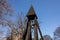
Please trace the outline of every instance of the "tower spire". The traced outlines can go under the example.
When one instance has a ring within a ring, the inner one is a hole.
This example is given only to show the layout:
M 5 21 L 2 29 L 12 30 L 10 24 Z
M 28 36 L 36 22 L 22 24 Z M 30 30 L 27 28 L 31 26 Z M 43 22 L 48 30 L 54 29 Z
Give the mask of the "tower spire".
M 30 18 L 32 19 L 33 17 L 36 17 L 37 18 L 35 11 L 32 5 L 31 6 L 29 10 L 27 16 L 29 18 L 30 17 Z M 34 16 L 32 17 L 32 16 Z M 32 17 L 32 18 L 31 18 Z

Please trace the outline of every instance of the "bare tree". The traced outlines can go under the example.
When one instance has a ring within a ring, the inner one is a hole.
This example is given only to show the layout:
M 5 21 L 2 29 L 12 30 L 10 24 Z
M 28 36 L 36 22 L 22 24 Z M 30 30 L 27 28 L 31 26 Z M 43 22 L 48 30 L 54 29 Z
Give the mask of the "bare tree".
M 0 23 L 1 25 L 1 21 L 5 20 L 5 22 L 8 15 L 12 15 L 13 10 L 11 6 L 10 5 L 7 0 L 0 0 Z
M 22 13 L 18 13 L 17 18 L 17 25 L 18 29 L 25 29 L 26 28 L 27 20 L 26 16 L 21 12 Z
M 60 27 L 57 27 L 55 31 L 54 32 L 54 40 L 60 40 Z
M 45 35 L 43 36 L 44 40 L 52 40 L 52 39 L 49 35 Z
M 27 24 L 25 22 L 25 20 L 22 15 L 24 14 L 20 13 L 22 14 L 19 13 L 17 16 L 16 14 L 17 20 L 15 23 L 16 23 L 14 27 L 14 23 L 12 21 L 9 21 L 10 27 L 11 25 L 11 31 L 12 29 L 11 34 L 11 35 L 7 40 L 11 39 L 9 40 L 22 40 L 24 38 L 22 38 L 24 30 L 24 26 L 26 25 L 23 24 Z
M 22 28 L 23 26 L 22 16 L 21 13 L 18 13 L 17 18 L 17 24 L 18 28 Z
M 11 19 L 11 21 L 9 20 L 7 20 L 8 15 L 9 16 L 12 16 L 13 14 L 13 9 L 9 3 L 8 0 L 0 0 L 0 26 L 2 23 L 2 28 L 4 26 L 5 28 L 6 26 L 10 27 L 14 24 Z M 10 29 L 8 29 L 8 30 L 7 37 L 10 31 Z M 0 33 L 2 33 L 1 31 Z M 6 28 L 6 29 L 7 29 L 8 28 Z M 3 28 L 3 30 L 4 30 L 4 29 Z
M 0 34 L 3 34 L 3 31 L 0 30 Z
M 7 38 L 5 37 L 1 39 L 0 40 L 7 40 Z

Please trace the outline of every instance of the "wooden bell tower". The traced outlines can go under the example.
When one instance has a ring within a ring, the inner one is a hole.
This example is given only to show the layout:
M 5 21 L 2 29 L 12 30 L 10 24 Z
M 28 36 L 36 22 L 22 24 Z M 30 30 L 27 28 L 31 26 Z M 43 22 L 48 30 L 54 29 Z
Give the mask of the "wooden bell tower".
M 38 35 L 37 26 L 37 22 L 36 24 L 37 20 L 37 17 L 33 8 L 33 6 L 31 6 L 29 10 L 27 15 L 28 21 L 29 26 L 27 27 L 30 27 L 30 31 L 29 29 L 31 35 L 32 36 L 31 32 L 32 34 L 31 29 L 34 29 L 34 40 L 38 40 Z M 31 37 L 31 38 L 32 38 L 33 37 Z
M 32 40 L 32 36 L 33 36 L 31 31 L 33 28 L 34 32 L 33 35 L 34 33 L 34 40 L 38 40 L 38 30 L 39 30 L 41 38 L 41 40 L 43 40 L 42 34 L 40 29 L 39 26 L 37 19 L 38 19 L 33 8 L 33 6 L 31 6 L 29 10 L 27 15 L 26 15 L 28 19 L 27 25 L 24 37 L 24 40 Z

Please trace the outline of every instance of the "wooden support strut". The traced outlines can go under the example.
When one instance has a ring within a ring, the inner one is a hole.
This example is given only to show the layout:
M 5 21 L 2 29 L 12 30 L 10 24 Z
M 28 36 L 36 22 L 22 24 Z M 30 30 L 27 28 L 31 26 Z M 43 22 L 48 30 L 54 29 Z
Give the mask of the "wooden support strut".
M 25 40 L 32 40 L 31 35 L 31 29 L 30 22 L 28 22 L 28 28 Z
M 38 40 L 38 35 L 37 26 L 35 24 L 34 31 L 34 40 Z
M 41 38 L 41 40 L 44 40 L 42 34 L 41 29 L 40 31 L 39 25 L 37 19 L 35 19 L 35 21 L 37 28 L 39 31 Z
M 37 21 L 38 28 L 41 38 L 41 40 L 44 40 L 42 34 L 41 30 L 40 30 L 38 22 Z
M 37 22 L 37 20 L 35 19 L 34 23 L 35 21 L 34 28 L 34 40 L 38 40 L 38 34 L 37 25 L 36 20 Z

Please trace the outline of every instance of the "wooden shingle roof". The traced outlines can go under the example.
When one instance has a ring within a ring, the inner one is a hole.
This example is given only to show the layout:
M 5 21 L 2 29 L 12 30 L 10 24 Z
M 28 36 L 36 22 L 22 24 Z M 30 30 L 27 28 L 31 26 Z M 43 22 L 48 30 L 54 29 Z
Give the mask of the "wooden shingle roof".
M 37 17 L 33 7 L 32 4 L 27 14 L 27 17 L 32 15 L 33 16 Z

